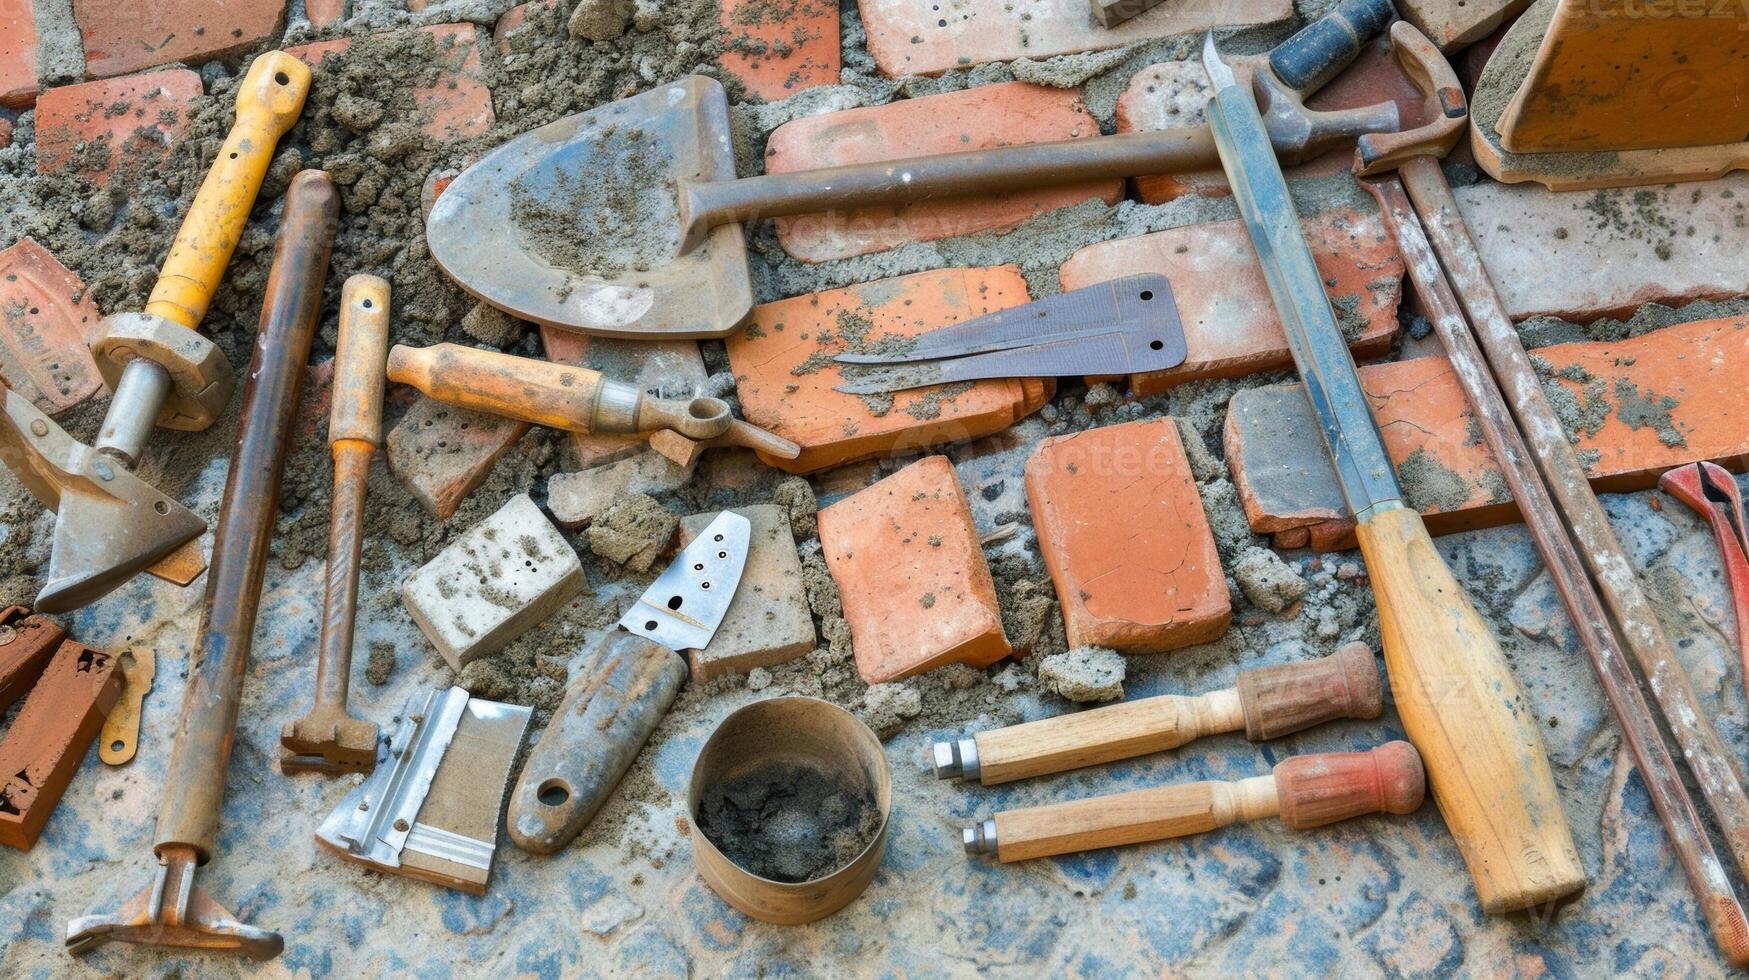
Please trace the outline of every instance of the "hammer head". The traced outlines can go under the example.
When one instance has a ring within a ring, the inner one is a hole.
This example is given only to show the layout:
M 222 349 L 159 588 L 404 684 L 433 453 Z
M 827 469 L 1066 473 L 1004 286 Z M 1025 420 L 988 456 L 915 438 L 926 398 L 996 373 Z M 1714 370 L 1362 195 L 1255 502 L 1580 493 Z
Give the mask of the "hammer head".
M 371 772 L 376 764 L 379 729 L 375 723 L 351 717 L 344 708 L 319 703 L 304 718 L 286 723 L 282 728 L 281 743 L 286 752 L 281 756 L 282 772 L 322 772 L 326 773 Z
M 1405 131 L 1369 134 L 1358 139 L 1353 172 L 1361 178 L 1397 169 L 1404 161 L 1417 156 L 1442 158 L 1450 152 L 1468 127 L 1468 104 L 1460 83 L 1448 60 L 1424 34 L 1405 20 L 1392 24 L 1390 37 L 1397 64 L 1425 98 L 1424 121 Z
M 23 397 L 7 388 L 0 418 L 0 459 L 57 518 L 45 585 L 34 606 L 39 612 L 54 613 L 74 610 L 98 599 L 200 535 L 207 525 L 196 515 L 127 470 L 120 461 L 78 442 Z

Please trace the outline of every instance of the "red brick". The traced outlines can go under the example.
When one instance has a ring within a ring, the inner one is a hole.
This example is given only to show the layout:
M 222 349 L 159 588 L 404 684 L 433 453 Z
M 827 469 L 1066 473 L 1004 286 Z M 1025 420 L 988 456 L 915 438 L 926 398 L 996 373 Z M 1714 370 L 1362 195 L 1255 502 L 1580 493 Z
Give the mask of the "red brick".
M 1079 91 L 1012 82 L 802 118 L 780 126 L 768 140 L 765 162 L 767 173 L 779 173 L 932 154 L 1100 135 L 1098 124 L 1081 102 Z M 817 262 L 880 251 L 913 241 L 929 241 L 1011 227 L 1035 215 L 1097 197 L 1114 204 L 1122 195 L 1123 181 L 1113 179 L 1040 190 L 780 218 L 775 221 L 779 240 L 787 252 L 803 261 Z
M 1593 424 L 1576 432 L 1575 448 L 1600 493 L 1649 488 L 1666 469 L 1704 459 L 1740 469 L 1749 461 L 1749 423 L 1741 400 L 1742 378 L 1749 377 L 1749 318 L 1726 318 L 1672 326 L 1626 340 L 1563 344 L 1531 351 L 1534 361 L 1545 362 L 1562 401 L 1589 407 Z M 1435 534 L 1520 520 L 1488 446 L 1476 436 L 1464 395 L 1446 358 L 1438 357 L 1366 366 L 1359 371 L 1387 448 L 1398 467 L 1410 503 L 1422 511 Z M 1231 400 L 1225 435 L 1228 461 L 1251 527 L 1260 534 L 1309 528 L 1311 547 L 1325 551 L 1353 547 L 1352 527 L 1305 401 L 1296 384 L 1240 391 Z
M 528 431 L 529 423 L 462 409 L 421 397 L 390 432 L 386 444 L 389 468 L 432 514 L 445 521 L 452 516 L 463 500 L 487 478 L 493 465 Z
M 1111 29 L 1099 27 L 1083 0 L 1017 3 L 1012 0 L 962 0 L 956 3 L 923 3 L 916 0 L 862 0 L 859 4 L 868 38 L 867 45 L 881 72 L 891 77 L 937 74 L 951 69 L 992 62 L 1047 58 L 1056 55 L 1111 48 L 1156 38 L 1199 33 L 1209 28 L 1283 22 L 1293 16 L 1293 5 L 1287 0 L 1235 0 L 1219 4 L 1163 3 Z
M 282 23 L 287 0 L 165 0 L 148 4 L 134 0 L 73 0 L 73 15 L 83 38 L 87 74 L 97 79 L 123 75 L 174 62 L 195 64 L 244 52 L 276 34 Z
M 338 22 L 346 15 L 347 0 L 305 0 L 305 14 L 313 27 L 326 27 Z
M 1749 251 L 1749 174 L 1736 173 L 1705 182 L 1640 188 L 1553 192 L 1537 185 L 1501 185 L 1488 180 L 1453 192 L 1505 305 L 1515 319 L 1549 315 L 1585 323 L 1605 316 L 1627 317 L 1647 302 L 1678 306 L 1700 299 L 1721 299 L 1749 292 L 1749 276 L 1742 259 Z
M 1187 381 L 1213 377 L 1235 377 L 1292 366 L 1291 355 L 1247 230 L 1241 220 L 1181 227 L 1144 236 L 1094 244 L 1078 250 L 1061 268 L 1061 287 L 1066 291 L 1131 274 L 1162 273 L 1170 278 L 1187 341 L 1188 359 L 1176 369 L 1131 376 L 1131 388 L 1138 396 L 1155 394 Z M 1377 216 L 1340 208 L 1301 222 L 1332 300 L 1346 328 L 1351 324 L 1351 346 L 1358 357 L 1386 353 L 1396 333 L 1404 263 Z
M 820 511 L 819 532 L 823 555 L 839 591 L 860 675 L 869 685 L 894 680 L 957 662 L 983 667 L 1009 656 L 1011 649 L 1002 627 L 993 582 L 965 494 L 951 463 L 940 455 L 919 460 L 878 483 Z
M 0 253 L 0 379 L 47 413 L 59 413 L 79 404 L 102 387 L 101 379 L 87 346 L 87 333 L 102 318 L 84 283 L 36 241 L 26 237 Z
M 552 11 L 556 17 L 563 17 L 565 8 L 558 0 L 533 0 L 518 5 L 505 12 L 494 25 L 493 38 L 494 44 L 501 54 L 510 54 L 538 39 L 546 25 L 539 21 L 531 23 L 529 18 Z
M 1070 646 L 1092 645 L 1136 653 L 1158 653 L 1215 640 L 1225 632 L 1232 614 L 1224 571 L 1174 419 L 1163 418 L 1098 428 L 1044 440 L 1026 466 L 1026 489 L 1041 551 L 1056 587 Z
M 33 0 L 14 0 L 0 5 L 0 105 L 21 109 L 33 104 L 39 90 L 37 56 L 37 35 Z
M 41 94 L 37 106 L 37 170 L 43 174 L 73 170 L 84 174 L 95 186 L 105 186 L 118 174 L 126 183 L 165 158 L 190 129 L 194 107 L 204 91 L 199 74 L 185 69 L 174 69 L 53 88 Z
M 722 0 L 719 19 L 726 36 L 720 62 L 726 72 L 740 80 L 750 94 L 769 101 L 779 100 L 809 87 L 838 84 L 842 62 L 841 55 L 839 9 L 836 0 Z
M 637 341 L 599 337 L 542 325 L 540 331 L 543 347 L 549 360 L 599 371 L 611 379 L 637 384 L 645 390 L 659 389 L 666 397 L 686 397 L 703 385 L 708 375 L 696 340 L 665 340 Z M 586 469 L 643 453 L 649 441 L 640 435 L 602 435 L 571 433 L 571 440 L 579 461 L 578 469 Z
M 869 344 L 888 337 L 909 337 L 1030 300 L 1022 276 L 1014 265 L 926 272 L 782 300 L 754 308 L 748 329 L 725 340 L 745 419 L 798 443 L 802 452 L 795 461 L 766 457 L 765 462 L 793 473 L 808 473 L 863 459 L 902 454 L 977 438 L 1002 430 L 1041 407 L 1054 391 L 1054 384 L 1036 379 L 1004 379 L 900 392 L 882 412 L 882 399 L 836 392 L 840 371 L 829 357 L 846 349 L 845 328 L 862 331 Z
M 428 137 L 440 141 L 479 137 L 490 131 L 495 121 L 491 92 L 484 79 L 478 47 L 478 31 L 473 24 L 447 24 L 420 28 L 434 40 L 436 62 L 442 73 L 433 84 L 412 88 L 412 97 L 420 112 L 422 129 Z M 344 58 L 354 39 L 337 39 L 290 47 L 285 51 L 318 69 L 326 56 Z
M 69 640 L 62 642 L 0 743 L 0 807 L 0 843 L 26 851 L 33 846 L 119 696 L 121 683 L 114 658 Z

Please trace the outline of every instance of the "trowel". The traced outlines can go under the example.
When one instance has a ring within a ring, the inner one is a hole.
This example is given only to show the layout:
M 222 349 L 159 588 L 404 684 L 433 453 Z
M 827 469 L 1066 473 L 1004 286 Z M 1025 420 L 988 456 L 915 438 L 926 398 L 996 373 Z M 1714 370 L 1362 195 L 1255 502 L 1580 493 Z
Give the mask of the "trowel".
M 726 96 L 718 81 L 692 76 L 531 130 L 487 154 L 450 184 L 429 212 L 426 242 L 435 261 L 469 293 L 522 319 L 586 333 L 640 339 L 722 338 L 742 325 L 752 310 L 753 294 L 742 222 L 767 218 L 1067 185 L 1093 180 L 1206 170 L 1220 165 L 1207 125 L 949 153 L 737 179 Z M 1310 159 L 1366 133 L 1396 131 L 1401 123 L 1394 103 L 1323 112 L 1306 109 L 1302 100 L 1349 64 L 1395 15 L 1390 0 L 1345 0 L 1261 59 L 1254 76 L 1274 149 L 1288 163 Z

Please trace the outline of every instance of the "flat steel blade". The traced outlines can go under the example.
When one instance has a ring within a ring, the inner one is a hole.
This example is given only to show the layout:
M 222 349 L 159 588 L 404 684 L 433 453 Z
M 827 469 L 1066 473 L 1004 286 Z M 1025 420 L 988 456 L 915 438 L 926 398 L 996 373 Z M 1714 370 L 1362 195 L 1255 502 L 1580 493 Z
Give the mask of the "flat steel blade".
M 750 548 L 751 528 L 746 517 L 724 510 L 675 559 L 618 622 L 622 628 L 676 651 L 703 648 L 709 643 L 726 614 L 740 582 Z

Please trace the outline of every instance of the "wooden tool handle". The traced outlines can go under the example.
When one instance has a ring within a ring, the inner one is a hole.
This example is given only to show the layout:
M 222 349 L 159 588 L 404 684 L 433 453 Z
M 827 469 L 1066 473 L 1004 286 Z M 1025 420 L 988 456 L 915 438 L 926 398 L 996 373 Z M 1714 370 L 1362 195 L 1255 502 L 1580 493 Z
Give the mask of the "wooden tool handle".
M 1306 662 L 1267 666 L 1240 674 L 1235 685 L 1243 709 L 1245 733 L 1250 741 L 1270 740 L 1338 719 L 1375 719 L 1382 713 L 1382 683 L 1373 654 L 1368 646 L 1359 642 L 1346 645 L 1329 656 Z
M 311 84 L 312 72 L 301 60 L 280 50 L 258 55 L 236 91 L 236 118 L 180 227 L 144 311 L 192 329 L 199 325 L 236 246 L 273 157 L 277 141 L 296 123 Z
M 1197 696 L 1162 695 L 978 733 L 974 737 L 978 754 L 979 780 L 983 785 L 994 785 L 1172 749 L 1203 736 L 1240 730 L 1246 726 L 1239 694 L 1228 689 Z
M 342 290 L 332 394 L 329 439 L 331 447 L 347 439 L 369 443 L 374 449 L 381 447 L 381 422 L 389 332 L 391 292 L 389 283 L 379 277 L 361 274 L 349 277 Z
M 1394 742 L 1368 752 L 1305 756 L 1279 764 L 1271 775 L 1230 782 L 1209 781 L 1149 789 L 1001 813 L 994 816 L 996 856 L 1003 863 L 1127 844 L 1168 839 L 1206 832 L 1228 824 L 1281 814 L 1288 826 L 1304 829 L 1375 812 L 1409 813 L 1421 805 L 1424 785 L 1419 757 L 1408 743 Z
M 386 374 L 391 381 L 410 385 L 433 399 L 457 406 L 573 432 L 591 432 L 602 380 L 601 374 L 593 370 L 445 343 L 419 349 L 396 344 L 389 352 Z
M 1532 709 L 1489 630 L 1435 550 L 1419 515 L 1409 508 L 1379 512 L 1358 525 L 1358 538 L 1373 584 L 1391 689 L 1406 732 L 1425 762 L 1433 795 L 1468 865 L 1483 909 L 1491 913 L 1527 908 L 1579 891 L 1586 880 L 1563 812 Z

